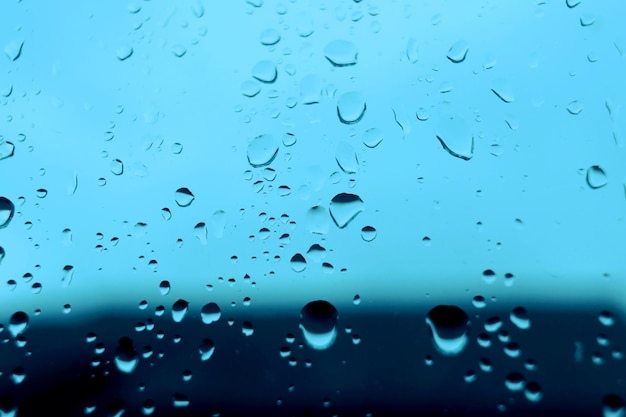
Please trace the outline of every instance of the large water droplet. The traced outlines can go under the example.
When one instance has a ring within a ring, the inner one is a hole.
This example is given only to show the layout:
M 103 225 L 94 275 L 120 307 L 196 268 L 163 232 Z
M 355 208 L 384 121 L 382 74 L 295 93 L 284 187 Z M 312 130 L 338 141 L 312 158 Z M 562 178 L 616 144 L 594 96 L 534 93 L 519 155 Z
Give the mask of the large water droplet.
M 213 354 L 215 350 L 215 346 L 214 342 L 210 339 L 206 338 L 204 339 L 203 339 L 199 347 L 199 353 L 202 361 L 207 361 Z
M 128 337 L 122 337 L 119 342 L 115 358 L 115 364 L 119 371 L 125 373 L 132 373 L 136 368 L 138 364 L 139 358 L 137 353 L 133 345 L 132 339 Z
M 15 209 L 14 204 L 8 199 L 4 197 L 0 197 L 0 229 L 5 228 L 9 224 L 13 217 Z
M 519 328 L 524 330 L 530 328 L 531 324 L 530 318 L 529 318 L 527 310 L 523 306 L 518 306 L 511 311 L 510 316 L 510 321 L 514 324 Z
M 474 145 L 474 139 L 471 131 L 465 120 L 458 116 L 454 115 L 449 115 L 442 118 L 438 126 L 436 135 L 442 146 L 447 152 L 453 156 L 460 158 L 467 161 L 473 157 Z
M 277 72 L 276 65 L 271 61 L 267 60 L 263 60 L 255 64 L 251 71 L 251 75 L 256 79 L 264 83 L 272 83 L 276 80 L 277 76 Z
M 220 319 L 221 315 L 221 311 L 219 307 L 216 303 L 212 302 L 203 306 L 201 310 L 201 319 L 204 324 L 210 324 L 216 322 Z
M 182 207 L 186 207 L 190 206 L 193 201 L 194 201 L 195 197 L 191 191 L 188 188 L 182 187 L 177 189 L 175 193 L 175 200 L 178 206 Z
M 469 48 L 469 46 L 467 42 L 463 40 L 460 40 L 453 44 L 450 48 L 447 54 L 447 58 L 454 63 L 460 63 L 464 61 L 467 55 Z
M 16 311 L 11 317 L 9 323 L 8 329 L 12 336 L 15 337 L 21 334 L 25 331 L 29 324 L 29 315 L 22 311 Z
M 356 153 L 353 147 L 348 142 L 342 141 L 338 143 L 335 155 L 336 161 L 339 166 L 345 173 L 352 174 L 357 172 L 359 165 Z
M 626 406 L 625 402 L 623 398 L 615 394 L 609 394 L 603 397 L 603 417 L 622 417 L 626 416 Z
M 341 193 L 333 197 L 330 203 L 329 212 L 335 224 L 340 228 L 345 228 L 359 213 L 363 211 L 363 202 L 359 196 L 354 194 Z
M 301 318 L 299 326 L 303 334 L 305 341 L 309 347 L 318 350 L 323 350 L 329 348 L 335 341 L 337 334 L 337 321 L 338 313 L 335 307 L 329 302 L 322 300 L 318 300 L 306 304 L 302 309 L 300 314 Z
M 172 317 L 175 323 L 176 322 L 181 322 L 184 318 L 186 315 L 188 311 L 189 303 L 183 299 L 179 299 L 173 304 L 172 311 Z
M 15 40 L 5 44 L 4 51 L 7 57 L 12 61 L 17 60 L 21 55 L 24 43 L 24 41 L 19 40 Z
M 605 172 L 601 167 L 597 165 L 592 165 L 594 166 L 589 167 L 587 171 L 586 178 L 587 183 L 589 187 L 593 189 L 597 189 L 605 186 L 608 182 L 607 176 Z
M 263 134 L 256 137 L 249 143 L 247 151 L 248 163 L 254 167 L 261 167 L 270 165 L 277 155 L 279 148 L 279 144 L 273 135 L 267 134 Z
M 353 124 L 359 122 L 364 116 L 366 109 L 366 103 L 364 98 L 361 93 L 353 91 L 343 94 L 339 99 L 337 105 L 337 113 L 340 121 L 345 124 Z
M 462 352 L 468 343 L 469 321 L 467 314 L 460 307 L 449 305 L 438 305 L 429 311 L 426 318 L 426 322 L 429 327 L 434 345 L 441 354 L 448 355 L 456 355 Z
M 358 51 L 355 45 L 351 42 L 343 40 L 334 40 L 327 44 L 324 50 L 324 54 L 327 60 L 335 67 L 342 67 L 355 65 L 357 62 Z

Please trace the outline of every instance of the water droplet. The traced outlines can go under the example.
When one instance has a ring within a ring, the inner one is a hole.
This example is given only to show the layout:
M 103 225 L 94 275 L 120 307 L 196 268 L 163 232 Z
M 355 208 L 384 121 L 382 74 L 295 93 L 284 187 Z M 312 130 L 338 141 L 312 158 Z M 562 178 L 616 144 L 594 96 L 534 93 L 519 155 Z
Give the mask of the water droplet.
M 502 319 L 498 316 L 493 316 L 486 319 L 484 325 L 485 330 L 492 333 L 498 331 L 503 325 Z
M 522 306 L 518 306 L 512 310 L 510 314 L 510 318 L 511 322 L 519 328 L 525 330 L 530 328 L 531 322 L 526 309 Z
M 221 311 L 219 307 L 216 303 L 212 302 L 203 306 L 201 310 L 201 319 L 204 324 L 210 324 L 216 322 L 220 319 L 221 315 Z
M 183 187 L 176 190 L 175 195 L 175 200 L 178 206 L 183 207 L 189 207 L 194 200 L 196 198 L 188 188 Z
M 510 83 L 502 79 L 497 79 L 492 82 L 492 86 L 491 91 L 505 103 L 510 103 L 514 101 L 514 97 L 512 89 Z
M 581 2 L 581 0 L 566 0 L 566 4 L 568 8 L 573 8 L 580 4 Z
M 249 143 L 247 151 L 247 156 L 249 164 L 254 167 L 263 167 L 271 164 L 277 155 L 279 148 L 279 144 L 272 134 L 263 134 L 256 137 Z
M 251 80 L 245 80 L 241 85 L 241 91 L 242 95 L 243 95 L 250 98 L 255 97 L 261 90 L 261 86 L 257 81 Z
M 163 217 L 166 221 L 171 219 L 172 215 L 171 210 L 168 208 L 162 208 L 161 211 L 161 213 Z
M 467 383 L 471 383 L 476 381 L 477 377 L 476 371 L 470 370 L 464 374 L 464 381 Z
M 594 24 L 596 20 L 596 17 L 592 14 L 588 13 L 584 13 L 579 19 L 581 26 L 586 27 L 586 26 L 590 26 Z
M 48 192 L 46 189 L 40 189 L 36 190 L 36 197 L 39 198 L 45 198 L 47 196 Z
M 327 44 L 324 50 L 324 54 L 327 60 L 335 67 L 342 67 L 355 65 L 357 62 L 358 51 L 355 45 L 351 42 L 343 40 L 334 40 Z
M 528 382 L 525 387 L 524 392 L 525 396 L 529 402 L 539 402 L 543 398 L 543 394 L 540 385 L 536 382 Z
M 208 229 L 205 223 L 203 222 L 199 222 L 194 226 L 193 233 L 195 237 L 199 240 L 202 245 L 206 245 L 207 243 Z
M 170 281 L 164 280 L 160 282 L 159 288 L 160 292 L 162 295 L 166 295 L 170 293 L 171 289 Z
M 187 52 L 187 50 L 183 45 L 177 44 L 172 47 L 172 54 L 178 58 L 182 58 Z
M 113 159 L 115 160 L 112 160 L 110 165 L 110 169 L 113 174 L 117 176 L 122 175 L 124 171 L 124 165 L 122 161 L 118 159 Z
M 354 194 L 341 193 L 333 197 L 330 203 L 329 211 L 332 219 L 338 228 L 345 228 L 359 213 L 363 211 L 363 202 L 359 196 Z
M 242 333 L 246 336 L 252 336 L 254 332 L 254 329 L 252 323 L 249 321 L 244 321 L 242 324 Z
M 463 62 L 466 58 L 467 54 L 469 50 L 469 46 L 467 42 L 463 40 L 460 40 L 453 44 L 450 48 L 447 54 L 447 58 L 454 63 L 459 63 Z
M 272 61 L 268 60 L 262 60 L 253 66 L 251 73 L 252 77 L 263 83 L 273 83 L 277 78 L 277 70 L 276 66 Z
M 14 61 L 18 59 L 21 55 L 24 43 L 24 41 L 18 40 L 14 40 L 6 44 L 4 48 L 4 52 L 9 60 Z
M 608 183 L 608 179 L 606 173 L 601 167 L 597 165 L 593 165 L 587 169 L 586 180 L 589 187 L 593 189 L 603 188 Z
M 582 112 L 584 108 L 583 104 L 580 101 L 576 100 L 572 100 L 567 106 L 567 110 L 570 114 L 575 115 L 577 115 Z
M 451 155 L 464 160 L 469 160 L 473 157 L 474 147 L 474 139 L 468 124 L 461 117 L 454 115 L 449 115 L 442 118 L 439 124 L 436 136 L 445 150 Z
M 71 284 L 73 277 L 74 271 L 74 267 L 71 265 L 65 265 L 62 270 L 61 284 L 63 287 L 67 287 Z
M 147 400 L 143 401 L 141 410 L 143 415 L 148 416 L 153 414 L 155 410 L 155 403 L 154 401 L 150 399 L 145 399 Z
M 345 124 L 353 124 L 359 122 L 364 116 L 366 109 L 366 104 L 362 95 L 358 92 L 351 91 L 343 94 L 339 99 L 337 105 L 337 113 L 340 121 Z
M 296 144 L 297 140 L 296 136 L 292 133 L 284 133 L 282 141 L 284 146 L 288 147 L 292 146 Z
M 27 328 L 29 324 L 29 315 L 22 311 L 16 311 L 11 317 L 9 323 L 8 329 L 12 336 L 15 337 L 23 333 Z
M 615 319 L 612 313 L 606 310 L 604 310 L 599 313 L 598 318 L 601 324 L 607 327 L 612 327 L 615 323 Z
M 493 368 L 493 367 L 490 360 L 486 358 L 481 358 L 479 362 L 480 369 L 484 372 L 492 372 Z
M 0 197 L 0 229 L 7 227 L 13 217 L 15 209 L 14 204 L 8 199 L 4 197 Z
M 261 44 L 268 46 L 274 45 L 278 43 L 281 39 L 281 37 L 278 31 L 274 29 L 270 28 L 263 31 L 260 36 L 260 40 Z
M 13 382 L 17 385 L 23 382 L 26 377 L 26 373 L 24 368 L 20 366 L 19 366 L 15 368 L 14 368 L 11 374 L 11 378 Z
M 120 61 L 123 61 L 131 57 L 133 53 L 133 48 L 127 45 L 124 45 L 118 48 L 116 53 L 117 57 Z
M 189 303 L 183 299 L 179 299 L 173 304 L 172 311 L 172 317 L 175 323 L 176 322 L 181 322 L 187 314 L 188 310 Z
M 485 299 L 483 296 L 478 295 L 474 297 L 473 296 L 472 302 L 473 306 L 480 309 L 483 308 L 485 308 L 487 304 Z
M 215 350 L 215 345 L 213 341 L 210 339 L 206 338 L 204 339 L 203 339 L 199 347 L 199 353 L 202 361 L 206 361 L 210 359 L 210 358 L 213 354 Z
M 177 142 L 176 142 L 171 145 L 171 149 L 172 153 L 178 155 L 179 153 L 180 155 L 183 150 L 183 146 L 181 143 Z
M 371 226 L 364 226 L 361 230 L 361 236 L 364 241 L 369 242 L 370 242 L 376 238 L 377 234 L 377 232 L 375 228 Z
M 506 376 L 505 383 L 506 388 L 512 391 L 519 391 L 524 390 L 525 384 L 524 378 L 522 374 L 518 372 L 511 372 Z
M 328 349 L 335 341 L 337 334 L 337 328 L 336 328 L 338 313 L 335 307 L 329 302 L 322 300 L 318 300 L 309 303 L 304 306 L 300 313 L 301 318 L 299 327 L 308 346 L 313 349 L 320 350 Z
M 174 393 L 172 397 L 173 407 L 178 408 L 184 407 L 188 407 L 190 404 L 190 400 L 189 400 L 187 395 L 180 393 Z
M 15 147 L 11 142 L 6 141 L 6 142 L 0 139 L 0 160 L 8 158 L 13 156 Z
M 293 255 L 290 261 L 291 268 L 296 272 L 301 272 L 305 270 L 306 268 L 306 261 L 303 255 L 299 253 L 295 253 L 297 254 Z
M 1 263 L 4 258 L 6 254 L 6 253 L 3 247 L 1 245 L 0 248 L 0 265 Z
M 521 349 L 519 345 L 519 344 L 512 342 L 511 343 L 507 343 L 504 347 L 504 351 L 506 355 L 512 358 L 516 358 L 520 356 L 521 356 Z
M 429 311 L 426 318 L 426 322 L 429 327 L 433 342 L 438 351 L 444 355 L 456 355 L 461 353 L 468 343 L 469 321 L 467 314 L 460 307 L 449 305 L 438 305 Z
M 359 165 L 356 153 L 353 147 L 348 143 L 344 141 L 340 141 L 337 146 L 335 154 L 335 158 L 337 163 L 344 173 L 353 174 L 357 172 Z
M 377 128 L 369 128 L 364 132 L 362 142 L 363 140 L 363 144 L 369 148 L 375 148 L 381 143 L 384 138 L 383 134 L 381 130 Z
M 128 337 L 122 337 L 119 342 L 115 358 L 115 364 L 119 371 L 125 373 L 132 373 L 136 368 L 139 362 L 139 358 L 137 353 L 133 345 L 132 339 Z
M 329 230 L 330 225 L 328 219 L 327 210 L 322 206 L 318 205 L 310 208 L 307 212 L 307 225 L 309 232 L 321 235 L 325 235 Z

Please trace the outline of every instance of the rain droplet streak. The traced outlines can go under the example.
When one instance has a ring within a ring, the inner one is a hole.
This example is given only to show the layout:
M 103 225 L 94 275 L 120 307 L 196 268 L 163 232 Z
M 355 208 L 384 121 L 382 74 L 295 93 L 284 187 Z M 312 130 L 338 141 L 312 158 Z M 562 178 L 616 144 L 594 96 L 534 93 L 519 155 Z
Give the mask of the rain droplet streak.
M 466 58 L 467 54 L 469 50 L 469 46 L 467 42 L 463 40 L 460 40 L 453 44 L 450 48 L 447 54 L 447 58 L 454 63 L 459 63 L 463 62 Z
M 471 131 L 465 120 L 458 116 L 454 115 L 450 115 L 441 119 L 438 127 L 436 136 L 443 148 L 452 156 L 465 160 L 469 160 L 473 157 L 474 147 L 474 139 Z
M 215 350 L 215 345 L 213 341 L 210 339 L 207 338 L 203 339 L 199 347 L 199 353 L 202 361 L 206 361 L 210 359 L 213 354 Z
M 345 193 L 341 193 L 333 197 L 330 203 L 329 209 L 330 215 L 337 227 L 344 228 L 350 224 L 357 216 L 360 213 L 364 210 L 363 206 L 364 204 L 362 200 L 358 195 Z
M 531 328 L 531 322 L 526 309 L 522 306 L 518 306 L 512 310 L 510 314 L 510 321 L 520 329 L 525 330 Z
M 192 192 L 188 188 L 182 187 L 177 189 L 175 193 L 175 201 L 179 207 L 187 207 L 191 205 L 195 198 Z
M 276 66 L 272 61 L 266 60 L 262 60 L 253 66 L 251 73 L 252 77 L 256 79 L 261 82 L 265 83 L 270 84 L 276 81 L 277 77 L 277 70 Z
M 176 322 L 181 322 L 185 317 L 188 311 L 189 303 L 183 299 L 179 299 L 173 304 L 172 311 L 172 317 L 175 323 Z
M 326 350 L 334 344 L 337 334 L 337 323 L 338 313 L 335 307 L 330 303 L 324 300 L 318 300 L 306 304 L 301 310 L 300 314 L 301 318 L 299 327 L 303 334 L 306 344 L 313 349 L 318 350 Z
M 608 180 L 607 176 L 605 172 L 601 167 L 597 165 L 593 165 L 587 169 L 586 180 L 587 183 L 590 188 L 595 189 L 601 188 L 608 184 Z
M 354 124 L 360 121 L 364 116 L 366 109 L 366 103 L 364 98 L 361 93 L 352 91 L 343 94 L 339 99 L 337 105 L 337 112 L 340 122 L 347 124 Z
M 216 322 L 220 319 L 221 315 L 221 311 L 219 307 L 216 303 L 211 302 L 203 306 L 201 310 L 201 319 L 204 324 L 210 324 Z
M 363 144 L 369 148 L 375 148 L 381 143 L 384 138 L 384 136 L 381 130 L 377 128 L 369 128 L 364 132 L 363 137 Z
M 270 165 L 277 155 L 279 148 L 279 144 L 273 135 L 267 134 L 263 134 L 256 137 L 249 143 L 247 151 L 247 158 L 250 165 L 254 167 L 262 167 Z
M 128 337 L 122 337 L 119 342 L 115 358 L 115 364 L 119 371 L 123 373 L 132 373 L 136 368 L 139 362 L 139 358 L 137 353 L 133 345 L 133 341 Z
M 327 60 L 335 67 L 343 67 L 355 65 L 357 63 L 358 51 L 355 45 L 351 42 L 343 40 L 334 40 L 327 44 L 324 50 L 324 54 Z
M 16 311 L 11 317 L 9 323 L 8 329 L 12 337 L 16 337 L 24 332 L 27 328 L 29 324 L 29 315 L 22 311 Z
M 358 171 L 359 165 L 356 153 L 353 147 L 348 143 L 344 141 L 340 141 L 337 146 L 335 157 L 337 163 L 344 173 L 353 174 Z
M 467 314 L 459 307 L 451 305 L 438 305 L 429 311 L 426 318 L 426 322 L 429 327 L 433 342 L 438 351 L 444 355 L 459 355 L 465 348 L 469 340 L 468 336 L 469 330 L 469 320 Z
M 373 241 L 376 237 L 377 236 L 377 232 L 375 228 L 371 226 L 364 226 L 361 230 L 361 236 L 364 241 L 369 242 Z
M 0 197 L 0 229 L 7 227 L 14 215 L 15 207 L 11 201 L 5 197 Z
M 291 268 L 296 272 L 301 272 L 305 270 L 306 268 L 306 261 L 303 255 L 299 253 L 295 253 L 297 254 L 293 255 L 290 261 Z

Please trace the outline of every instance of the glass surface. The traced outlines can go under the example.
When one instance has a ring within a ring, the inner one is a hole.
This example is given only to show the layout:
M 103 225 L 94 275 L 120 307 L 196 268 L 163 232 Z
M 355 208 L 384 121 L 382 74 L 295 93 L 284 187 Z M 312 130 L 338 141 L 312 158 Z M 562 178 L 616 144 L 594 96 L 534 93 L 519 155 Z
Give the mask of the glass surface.
M 0 416 L 79 415 L 373 415 L 543 415 L 626 416 L 626 283 L 626 32 L 623 27 L 626 6 L 617 0 L 491 1 L 313 1 L 297 0 L 175 1 L 4 1 L 0 10 Z

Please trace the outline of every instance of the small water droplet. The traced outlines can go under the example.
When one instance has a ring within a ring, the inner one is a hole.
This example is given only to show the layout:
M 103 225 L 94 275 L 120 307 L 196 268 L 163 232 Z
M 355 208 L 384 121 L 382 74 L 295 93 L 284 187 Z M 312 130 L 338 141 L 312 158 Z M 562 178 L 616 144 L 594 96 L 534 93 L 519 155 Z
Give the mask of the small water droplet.
M 251 76 L 261 82 L 270 84 L 276 81 L 277 77 L 277 70 L 276 66 L 272 61 L 268 60 L 261 60 L 254 65 L 251 71 Z
M 172 311 L 172 317 L 175 323 L 176 322 L 181 322 L 184 318 L 186 315 L 188 311 L 189 303 L 183 299 L 179 299 L 173 304 Z
M 155 403 L 154 401 L 150 399 L 145 399 L 147 400 L 143 401 L 141 410 L 143 415 L 148 416 L 153 414 L 155 410 Z
M 324 49 L 324 54 L 327 60 L 335 67 L 343 67 L 355 65 L 357 63 L 358 51 L 355 45 L 351 42 L 343 40 L 334 40 L 328 43 Z
M 514 97 L 512 88 L 509 82 L 502 79 L 497 79 L 492 82 L 492 86 L 491 91 L 499 98 L 506 103 L 510 103 L 514 101 Z
M 36 197 L 39 198 L 43 199 L 44 198 L 47 196 L 48 192 L 46 189 L 37 189 L 36 192 Z
M 528 382 L 525 387 L 524 392 L 525 396 L 529 402 L 537 402 L 541 401 L 543 397 L 543 393 L 541 387 L 538 383 L 533 381 L 534 382 Z
M 213 341 L 210 339 L 206 338 L 204 339 L 203 339 L 199 347 L 199 353 L 202 361 L 206 361 L 210 359 L 210 358 L 213 354 L 215 350 L 215 345 Z
M 512 342 L 508 343 L 504 346 L 504 352 L 508 357 L 512 358 L 516 358 L 520 356 L 521 356 L 521 350 L 519 344 Z
M 595 189 L 601 188 L 608 184 L 608 180 L 607 176 L 605 172 L 601 167 L 597 165 L 593 165 L 587 169 L 586 180 L 587 183 L 590 188 Z
M 8 329 L 12 336 L 16 337 L 24 332 L 27 328 L 29 324 L 29 315 L 22 311 L 16 311 L 11 317 L 9 323 Z
M 260 40 L 261 44 L 268 46 L 271 46 L 277 44 L 281 39 L 281 37 L 278 31 L 274 29 L 270 28 L 263 31 L 260 36 Z
M 133 345 L 132 339 L 128 337 L 122 337 L 119 341 L 116 353 L 115 360 L 115 364 L 117 368 L 120 372 L 127 373 L 132 373 L 136 368 L 139 362 L 139 358 L 137 353 Z
M 189 207 L 196 197 L 193 194 L 188 188 L 183 187 L 176 190 L 175 195 L 175 201 L 179 207 Z
M 261 86 L 257 81 L 251 80 L 245 80 L 241 85 L 241 94 L 245 96 L 250 98 L 254 97 L 259 94 L 261 90 Z
M 490 360 L 486 358 L 481 358 L 479 362 L 480 369 L 484 372 L 489 373 L 487 372 L 492 372 L 493 368 L 493 367 Z
M 15 147 L 12 142 L 7 141 L 3 141 L 0 137 L 0 160 L 2 160 L 13 156 Z
M 464 374 L 464 381 L 467 383 L 472 383 L 476 381 L 477 377 L 476 371 L 470 370 Z
M 160 282 L 159 288 L 160 292 L 162 295 L 166 295 L 170 293 L 171 289 L 170 281 L 164 280 Z
M 0 197 L 0 229 L 7 227 L 14 215 L 15 207 L 13 203 L 8 199 L 4 197 Z
M 459 40 L 451 46 L 447 54 L 447 58 L 454 63 L 459 63 L 463 62 L 466 58 L 467 54 L 469 50 L 469 44 L 463 40 Z
M 212 302 L 203 306 L 201 310 L 201 319 L 204 324 L 210 324 L 216 322 L 220 319 L 221 315 L 221 311 L 219 307 L 216 303 Z
M 26 372 L 24 368 L 20 366 L 14 368 L 11 374 L 11 380 L 17 385 L 22 383 L 26 377 Z
M 482 296 L 478 295 L 474 297 L 473 296 L 472 302 L 473 306 L 480 309 L 485 308 L 487 304 L 485 298 Z
M 324 235 L 328 233 L 330 226 L 326 209 L 322 206 L 317 205 L 310 208 L 307 212 L 306 219 L 307 217 L 307 225 L 308 231 L 315 234 Z
M 593 25 L 595 23 L 596 19 L 595 15 L 589 13 L 585 13 L 579 19 L 581 26 L 585 27 Z
M 313 349 L 320 350 L 328 349 L 335 341 L 337 334 L 336 324 L 337 324 L 338 313 L 335 307 L 329 302 L 322 300 L 318 300 L 309 303 L 304 306 L 300 313 L 301 318 L 299 326 L 302 332 L 307 345 Z
M 531 322 L 526 309 L 522 306 L 518 306 L 513 309 L 510 314 L 510 318 L 511 322 L 519 328 L 523 330 L 529 329 L 531 325 Z
M 581 0 L 566 0 L 566 4 L 568 8 L 573 8 L 580 4 L 581 2 Z
M 429 311 L 426 318 L 426 322 L 429 327 L 433 342 L 438 351 L 444 355 L 458 355 L 464 350 L 468 342 L 469 324 L 469 320 L 467 315 L 461 308 L 451 305 L 438 305 Z
M 579 114 L 583 111 L 584 107 L 582 103 L 578 100 L 574 100 L 567 104 L 567 110 L 570 114 L 574 115 L 578 115 Z
M 484 327 L 486 331 L 492 333 L 498 331 L 503 325 L 502 319 L 498 316 L 494 316 L 490 317 L 485 320 Z
M 359 167 L 359 164 L 356 153 L 353 147 L 348 143 L 344 141 L 340 141 L 337 146 L 335 154 L 335 158 L 338 165 L 342 170 L 344 172 L 348 174 L 353 174 L 357 172 Z
M 349 223 L 353 221 L 356 216 L 364 210 L 363 207 L 364 204 L 362 200 L 359 196 L 354 194 L 341 193 L 333 197 L 330 203 L 329 211 L 332 219 L 338 228 L 345 228 Z
M 377 128 L 369 128 L 364 132 L 362 142 L 363 140 L 363 144 L 369 148 L 375 148 L 381 143 L 384 138 L 384 136 L 381 130 Z
M 177 155 L 181 153 L 183 149 L 183 145 L 181 143 L 177 142 L 176 142 L 172 144 L 171 149 L 172 153 Z
M 187 50 L 183 45 L 177 44 L 172 47 L 172 52 L 174 56 L 178 58 L 182 58 L 187 52 Z
M 117 57 L 120 61 L 123 61 L 129 58 L 133 55 L 133 48 L 127 45 L 123 45 L 118 48 L 116 53 Z
M 247 156 L 249 164 L 254 167 L 263 167 L 271 164 L 277 155 L 279 148 L 278 142 L 276 140 L 273 135 L 267 134 L 263 134 L 256 137 L 249 143 L 247 151 Z
M 361 236 L 364 241 L 369 242 L 373 241 L 376 237 L 377 236 L 377 232 L 375 228 L 371 226 L 364 226 L 361 230 Z
M 9 60 L 14 61 L 18 59 L 21 56 L 24 43 L 24 41 L 19 40 L 11 41 L 5 45 L 4 50 L 5 54 Z
M 604 310 L 599 313 L 598 318 L 601 324 L 607 327 L 612 327 L 615 323 L 615 319 L 612 313 L 606 310 Z
M 454 115 L 449 115 L 442 118 L 438 126 L 436 137 L 440 142 L 443 148 L 451 155 L 464 160 L 469 160 L 473 157 L 474 147 L 474 138 L 468 124 L 461 117 Z
M 354 124 L 360 121 L 364 116 L 366 109 L 366 103 L 364 98 L 361 93 L 353 91 L 342 94 L 337 103 L 337 113 L 340 121 L 345 124 Z
M 505 381 L 505 385 L 507 389 L 514 392 L 523 390 L 525 386 L 525 382 L 522 374 L 518 372 L 511 372 L 506 376 Z
M 74 266 L 70 265 L 65 265 L 62 270 L 62 272 L 61 283 L 63 287 L 68 287 L 72 281 L 74 272 Z
M 110 169 L 113 174 L 117 176 L 122 175 L 124 171 L 124 166 L 123 162 L 119 159 L 115 159 L 113 160 L 112 160 L 110 165 Z

